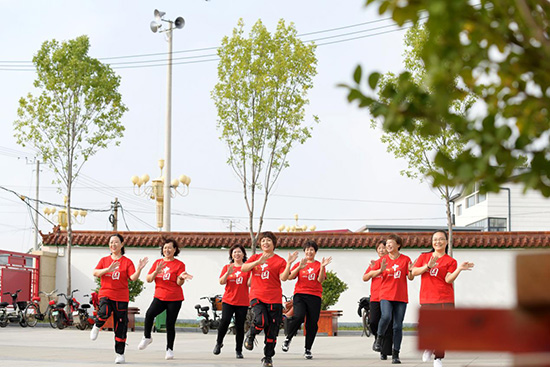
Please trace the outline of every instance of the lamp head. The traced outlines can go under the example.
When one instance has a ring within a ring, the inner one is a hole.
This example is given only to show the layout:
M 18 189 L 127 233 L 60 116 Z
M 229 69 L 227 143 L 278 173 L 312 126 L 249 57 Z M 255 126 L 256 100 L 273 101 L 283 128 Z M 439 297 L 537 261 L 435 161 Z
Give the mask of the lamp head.
M 177 17 L 175 21 L 174 22 L 175 28 L 180 29 L 182 29 L 184 27 L 185 23 L 185 21 L 183 17 Z
M 150 28 L 153 33 L 155 33 L 163 26 L 155 21 L 152 21 L 150 24 Z
M 166 13 L 162 11 L 155 9 L 154 12 L 154 16 L 156 21 L 159 22 L 161 21 L 163 17 Z

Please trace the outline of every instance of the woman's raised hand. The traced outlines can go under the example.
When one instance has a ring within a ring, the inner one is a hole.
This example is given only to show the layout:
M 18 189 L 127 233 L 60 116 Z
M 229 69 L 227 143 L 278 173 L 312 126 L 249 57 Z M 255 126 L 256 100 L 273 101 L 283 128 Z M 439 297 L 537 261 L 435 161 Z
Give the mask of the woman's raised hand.
M 430 269 L 435 267 L 437 265 L 437 261 L 438 259 L 434 256 L 432 256 L 429 261 L 428 264 L 427 264 Z
M 113 261 L 108 268 L 107 272 L 113 272 L 115 270 L 119 267 L 119 261 Z
M 193 278 L 193 276 L 185 271 L 178 276 L 178 277 L 183 280 L 192 280 Z
M 298 257 L 298 251 L 296 251 L 292 253 L 289 253 L 288 258 L 288 263 L 293 263 Z
M 165 262 L 161 260 L 157 265 L 157 268 L 156 266 L 155 272 L 157 275 L 161 273 L 163 268 L 165 267 Z
M 145 267 L 148 262 L 148 257 L 144 257 L 144 258 L 139 260 L 138 267 L 141 270 Z
M 461 264 L 460 263 L 459 269 L 462 270 L 472 270 L 473 266 L 474 268 L 474 263 L 469 262 L 465 262 Z
M 325 258 L 323 257 L 321 262 L 321 266 L 324 266 L 325 267 L 331 263 L 332 259 L 332 257 Z

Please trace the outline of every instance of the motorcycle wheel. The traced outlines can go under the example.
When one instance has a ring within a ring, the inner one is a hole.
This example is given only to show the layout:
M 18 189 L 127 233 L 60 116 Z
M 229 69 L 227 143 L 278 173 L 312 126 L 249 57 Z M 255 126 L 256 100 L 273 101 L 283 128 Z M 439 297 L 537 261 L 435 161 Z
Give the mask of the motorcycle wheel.
M 88 322 L 87 319 L 88 319 L 87 314 L 86 314 L 79 312 L 78 316 L 79 320 L 79 322 L 75 324 L 76 328 L 80 330 L 86 330 Z
M 49 322 L 50 326 L 54 329 L 58 328 L 57 327 L 57 324 L 55 318 L 52 314 L 52 309 L 49 309 L 46 316 Z
M 3 312 L 0 316 L 0 327 L 4 328 L 5 327 L 7 326 L 9 321 L 5 312 Z
M 65 328 L 67 326 L 65 320 L 65 316 L 61 313 L 57 313 L 59 314 L 55 316 L 55 321 L 57 328 L 61 330 Z
M 203 334 L 208 334 L 209 330 L 209 327 L 205 321 L 206 320 L 201 320 L 200 325 L 201 331 L 202 329 Z

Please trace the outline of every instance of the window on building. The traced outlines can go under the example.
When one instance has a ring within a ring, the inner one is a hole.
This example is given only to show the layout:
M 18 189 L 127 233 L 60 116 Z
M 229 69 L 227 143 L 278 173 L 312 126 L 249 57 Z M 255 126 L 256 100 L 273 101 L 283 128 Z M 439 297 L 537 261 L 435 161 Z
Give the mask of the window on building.
M 488 231 L 506 231 L 507 229 L 507 219 L 505 218 L 488 218 L 489 225 L 488 227 Z
M 503 231 L 507 231 L 507 218 L 499 218 L 489 217 L 491 218 L 486 218 L 472 223 L 467 225 L 467 227 L 471 227 L 482 228 L 483 231 L 492 231 L 496 232 Z
M 485 192 L 484 194 L 478 193 L 477 196 L 477 203 L 480 203 L 486 200 L 487 195 Z
M 475 205 L 476 204 L 475 195 L 472 195 L 466 198 L 466 208 L 469 208 Z
M 462 214 L 462 205 L 458 205 L 456 209 L 456 212 L 457 216 L 461 216 Z

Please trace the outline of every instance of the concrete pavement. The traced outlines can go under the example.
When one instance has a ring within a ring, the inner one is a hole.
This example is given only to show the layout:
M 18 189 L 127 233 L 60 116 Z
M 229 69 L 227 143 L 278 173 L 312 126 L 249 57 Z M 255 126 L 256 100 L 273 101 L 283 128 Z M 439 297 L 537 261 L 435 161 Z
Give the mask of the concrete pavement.
M 39 366 L 92 366 L 97 367 L 114 365 L 114 344 L 112 332 L 102 331 L 96 341 L 89 340 L 89 330 L 83 331 L 72 328 L 61 330 L 55 330 L 48 327 L 23 328 L 17 327 L 0 328 L 0 366 L 34 367 Z M 212 352 L 215 342 L 216 333 L 212 332 L 207 335 L 194 332 L 177 332 L 174 350 L 175 359 L 170 361 L 164 360 L 166 336 L 162 333 L 153 333 L 153 343 L 144 351 L 137 350 L 137 346 L 142 336 L 141 332 L 128 332 L 128 343 L 125 354 L 128 366 L 197 366 L 206 367 L 261 366 L 263 343 L 263 335 L 258 339 L 259 343 L 252 351 L 243 350 L 245 359 L 239 360 L 235 359 L 234 349 L 235 343 L 233 334 L 226 336 L 222 353 L 216 357 Z M 280 350 L 283 337 L 279 337 L 274 362 L 275 367 L 371 366 L 391 366 L 391 360 L 380 361 L 378 353 L 373 352 L 371 348 L 373 339 L 354 335 L 341 335 L 336 337 L 318 336 L 312 351 L 314 358 L 306 361 L 302 356 L 304 339 L 301 335 L 294 338 L 289 352 L 285 353 Z M 512 365 L 512 357 L 505 353 L 468 353 L 448 352 L 444 362 L 445 367 L 467 366 L 472 367 L 499 367 Z M 405 335 L 401 352 L 402 366 L 416 366 L 431 367 L 433 363 L 421 363 L 421 352 L 416 350 L 416 336 Z

